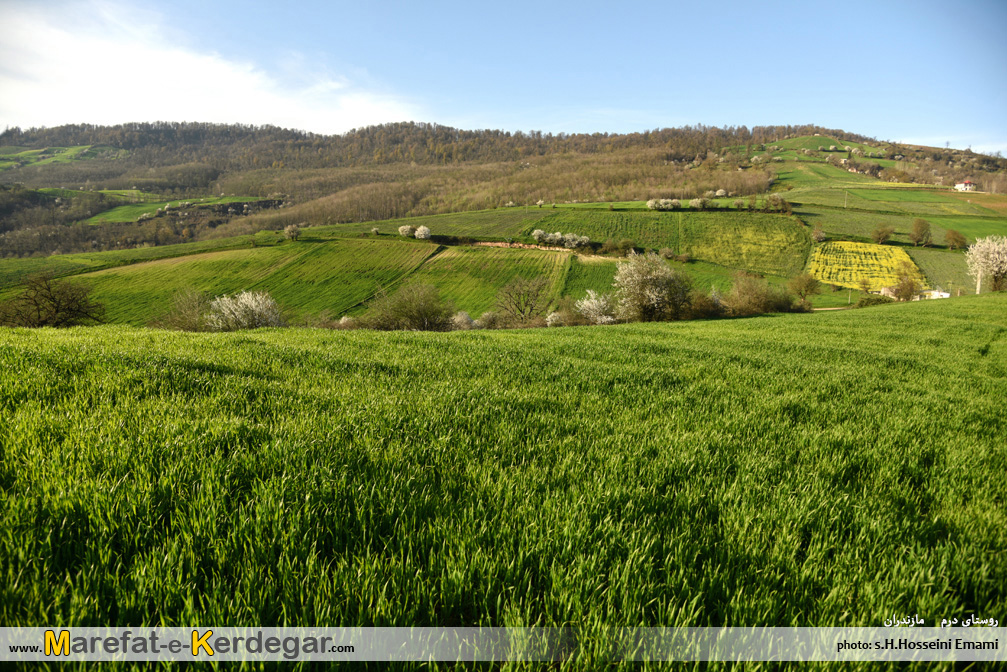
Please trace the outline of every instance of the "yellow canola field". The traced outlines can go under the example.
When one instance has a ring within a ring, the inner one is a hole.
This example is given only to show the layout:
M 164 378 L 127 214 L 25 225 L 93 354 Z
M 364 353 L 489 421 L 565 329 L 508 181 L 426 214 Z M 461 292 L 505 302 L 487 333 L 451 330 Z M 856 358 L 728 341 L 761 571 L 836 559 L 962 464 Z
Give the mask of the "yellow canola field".
M 846 287 L 859 288 L 862 279 L 866 278 L 870 283 L 870 291 L 877 291 L 884 287 L 896 285 L 903 265 L 908 264 L 922 286 L 926 287 L 926 279 L 905 251 L 896 247 L 873 244 L 841 241 L 823 243 L 815 247 L 810 266 L 810 273 L 822 282 Z

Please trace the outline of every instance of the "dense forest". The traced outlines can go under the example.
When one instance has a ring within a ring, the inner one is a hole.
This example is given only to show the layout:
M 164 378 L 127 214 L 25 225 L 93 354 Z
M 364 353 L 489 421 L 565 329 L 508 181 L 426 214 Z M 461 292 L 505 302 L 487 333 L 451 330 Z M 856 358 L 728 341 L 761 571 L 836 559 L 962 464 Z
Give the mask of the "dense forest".
M 0 137 L 0 145 L 33 148 L 82 145 L 105 146 L 128 151 L 135 161 L 147 167 L 208 163 L 220 171 L 239 171 L 281 166 L 294 169 L 367 166 L 403 162 L 430 165 L 443 165 L 466 162 L 503 162 L 557 154 L 598 154 L 630 149 L 663 149 L 663 160 L 690 160 L 731 145 L 760 144 L 788 136 L 819 133 L 843 140 L 867 141 L 863 136 L 815 126 L 711 127 L 700 125 L 627 134 L 544 134 L 537 131 L 513 133 L 499 130 L 461 130 L 435 124 L 409 122 L 379 125 L 354 130 L 342 135 L 326 136 L 266 126 L 155 122 L 113 126 L 75 125 L 36 129 L 7 129 Z

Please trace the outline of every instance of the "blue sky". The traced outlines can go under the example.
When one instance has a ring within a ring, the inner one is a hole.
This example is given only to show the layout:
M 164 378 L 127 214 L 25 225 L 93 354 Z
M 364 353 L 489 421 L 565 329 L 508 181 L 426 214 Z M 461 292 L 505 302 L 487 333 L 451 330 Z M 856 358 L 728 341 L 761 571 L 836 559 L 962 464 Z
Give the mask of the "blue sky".
M 776 2 L 509 2 L 290 2 L 179 0 L 0 0 L 0 127 L 166 120 L 278 125 L 327 134 L 378 123 L 413 120 L 460 127 L 553 132 L 627 132 L 692 124 L 723 126 L 814 123 L 889 140 L 1007 152 L 1007 2 L 995 0 L 961 3 L 920 1 Z

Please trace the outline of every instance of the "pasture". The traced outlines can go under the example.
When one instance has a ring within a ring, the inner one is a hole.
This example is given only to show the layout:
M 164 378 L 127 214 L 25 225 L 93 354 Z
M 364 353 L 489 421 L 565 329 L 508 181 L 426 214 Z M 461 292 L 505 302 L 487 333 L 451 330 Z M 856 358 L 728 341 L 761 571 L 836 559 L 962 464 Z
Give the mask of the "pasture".
M 1002 401 L 1007 391 L 1007 295 L 994 295 L 838 312 L 723 321 L 441 334 L 270 330 L 229 334 L 183 334 L 114 326 L 62 331 L 0 330 L 0 442 L 5 452 L 0 469 L 0 619 L 5 625 L 183 623 L 370 626 L 446 625 L 575 625 L 581 645 L 569 669 L 598 669 L 604 628 L 615 626 L 878 626 L 893 613 L 918 614 L 929 624 L 951 614 L 999 614 L 1007 610 L 1007 445 Z

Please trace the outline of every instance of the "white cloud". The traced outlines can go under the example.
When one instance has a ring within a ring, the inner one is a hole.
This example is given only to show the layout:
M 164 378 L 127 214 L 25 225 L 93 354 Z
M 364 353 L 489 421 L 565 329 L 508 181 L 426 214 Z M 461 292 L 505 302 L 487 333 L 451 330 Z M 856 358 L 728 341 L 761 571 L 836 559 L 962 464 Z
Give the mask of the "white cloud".
M 416 106 L 401 98 L 365 88 L 344 77 L 310 69 L 302 58 L 299 77 L 277 77 L 256 63 L 233 60 L 219 54 L 188 48 L 161 16 L 123 5 L 97 1 L 74 4 L 54 12 L 52 6 L 0 3 L 0 23 L 4 28 L 0 49 L 0 126 L 54 126 L 67 123 L 113 124 L 134 121 L 199 121 L 224 123 L 267 124 L 322 133 L 339 133 L 355 127 L 418 118 Z

